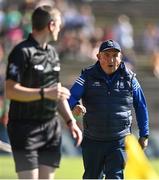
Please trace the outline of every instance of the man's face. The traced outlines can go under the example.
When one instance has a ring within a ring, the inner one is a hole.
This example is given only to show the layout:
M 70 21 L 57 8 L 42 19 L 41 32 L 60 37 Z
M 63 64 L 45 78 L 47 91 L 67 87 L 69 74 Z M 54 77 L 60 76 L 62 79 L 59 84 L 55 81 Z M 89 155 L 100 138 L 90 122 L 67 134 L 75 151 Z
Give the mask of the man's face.
M 114 49 L 110 49 L 102 52 L 99 52 L 97 55 L 97 57 L 104 72 L 109 75 L 115 72 L 118 68 L 121 62 L 121 52 L 118 51 Z
M 58 39 L 58 35 L 60 31 L 62 22 L 61 19 L 61 18 L 62 17 L 58 16 L 57 15 L 56 20 L 53 21 L 51 26 L 53 26 L 51 32 L 50 31 L 52 39 L 52 40 L 56 41 Z

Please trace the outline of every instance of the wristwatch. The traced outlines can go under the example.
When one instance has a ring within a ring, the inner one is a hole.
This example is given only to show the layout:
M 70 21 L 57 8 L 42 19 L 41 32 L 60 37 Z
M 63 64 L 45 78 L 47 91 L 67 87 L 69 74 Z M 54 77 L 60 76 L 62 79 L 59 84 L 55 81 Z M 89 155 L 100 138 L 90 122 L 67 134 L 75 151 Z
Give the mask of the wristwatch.
M 66 122 L 67 126 L 69 126 L 73 121 L 71 119 Z
M 150 137 L 148 136 L 150 135 L 146 135 L 142 137 L 147 138 Z
M 69 128 L 71 124 L 77 121 L 70 119 L 66 122 L 66 123 Z
M 41 99 L 44 99 L 44 88 L 41 88 L 39 92 L 39 93 L 41 97 Z

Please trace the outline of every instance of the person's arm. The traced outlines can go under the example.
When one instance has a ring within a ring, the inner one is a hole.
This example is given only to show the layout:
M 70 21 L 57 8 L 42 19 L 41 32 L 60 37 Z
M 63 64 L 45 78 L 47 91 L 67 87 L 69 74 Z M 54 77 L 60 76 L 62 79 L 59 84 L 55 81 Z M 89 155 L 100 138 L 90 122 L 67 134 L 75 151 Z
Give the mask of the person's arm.
M 71 95 L 69 99 L 68 98 L 68 102 L 69 104 L 71 109 L 73 110 L 74 107 L 78 104 L 79 104 L 79 102 L 84 92 L 85 79 L 83 74 L 78 77 L 73 85 L 70 90 Z
M 135 77 L 133 80 L 133 103 L 136 115 L 136 118 L 139 129 L 139 142 L 141 146 L 143 149 L 147 147 L 148 143 L 149 129 L 149 119 L 147 106 L 145 97 L 142 89 L 139 83 Z
M 81 144 L 82 138 L 82 133 L 78 126 L 77 127 L 76 121 L 72 113 L 69 105 L 67 100 L 59 100 L 58 103 L 58 110 L 61 115 L 65 121 L 74 139 L 76 139 L 76 146 L 79 146 Z
M 39 100 L 42 98 L 47 98 L 52 100 L 65 99 L 69 98 L 70 94 L 70 93 L 68 89 L 64 87 L 62 87 L 60 83 L 58 83 L 50 87 L 42 89 L 40 87 L 38 88 L 31 88 L 25 87 L 21 85 L 23 75 L 25 71 L 25 67 L 28 66 L 27 57 L 27 55 L 23 51 L 21 48 L 15 47 L 8 57 L 8 63 L 6 77 L 6 81 L 5 85 L 6 95 L 7 98 L 12 100 L 26 102 L 32 101 Z
M 28 101 L 39 100 L 41 97 L 39 93 L 40 89 L 37 89 L 29 88 L 21 86 L 21 83 L 24 72 L 27 65 L 27 56 L 23 50 L 17 46 L 12 50 L 8 58 L 8 64 L 6 74 L 5 90 L 6 96 L 9 99 L 18 101 L 22 101 L 26 102 Z
M 40 94 L 39 91 L 40 93 L 40 88 L 27 88 L 22 86 L 18 83 L 10 79 L 6 80 L 5 88 L 6 92 L 6 98 L 17 101 L 27 102 L 36 100 L 40 100 L 41 98 Z
M 83 74 L 81 74 L 76 80 L 72 87 L 70 91 L 71 95 L 68 101 L 69 104 L 73 114 L 77 121 L 77 123 L 78 127 L 82 130 L 83 129 L 83 125 L 81 121 L 81 116 L 80 118 L 81 114 L 83 116 L 86 112 L 86 108 L 81 104 L 80 103 L 80 99 L 81 99 L 84 92 L 85 79 Z
M 18 83 L 17 82 L 10 79 L 9 79 L 7 80 L 6 81 L 6 96 L 7 98 L 12 100 L 24 102 L 28 102 L 32 101 L 39 100 L 43 97 L 44 98 L 50 99 L 52 100 L 65 99 L 69 98 L 70 94 L 69 90 L 66 88 L 61 86 L 61 84 L 59 83 L 53 86 L 48 88 L 44 88 L 43 91 L 43 92 L 41 92 L 41 88 L 30 88 L 22 86 Z M 42 95 L 41 93 L 43 93 L 43 95 Z

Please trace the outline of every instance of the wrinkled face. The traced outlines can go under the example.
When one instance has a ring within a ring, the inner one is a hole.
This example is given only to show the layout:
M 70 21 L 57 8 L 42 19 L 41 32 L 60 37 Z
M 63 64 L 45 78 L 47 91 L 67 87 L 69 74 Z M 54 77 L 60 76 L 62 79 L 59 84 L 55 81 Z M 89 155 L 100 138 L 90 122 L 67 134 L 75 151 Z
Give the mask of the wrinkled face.
M 121 52 L 118 51 L 114 49 L 110 49 L 102 52 L 99 52 L 97 55 L 97 57 L 100 63 L 101 67 L 105 73 L 109 75 L 115 72 L 118 68 L 121 62 L 121 56 L 122 58 Z
M 60 31 L 62 23 L 61 16 L 57 16 L 56 18 L 57 19 L 51 22 L 50 23 L 50 33 L 52 40 L 56 41 L 58 39 L 58 35 Z

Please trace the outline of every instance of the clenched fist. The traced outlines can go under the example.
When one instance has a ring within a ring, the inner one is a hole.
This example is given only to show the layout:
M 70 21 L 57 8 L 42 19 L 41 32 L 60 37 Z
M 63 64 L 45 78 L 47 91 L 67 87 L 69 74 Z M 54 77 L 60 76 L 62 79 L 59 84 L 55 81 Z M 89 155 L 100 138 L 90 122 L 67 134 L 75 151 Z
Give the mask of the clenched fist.
M 70 93 L 69 89 L 68 89 L 65 87 L 61 86 L 61 83 L 57 83 L 57 84 L 48 88 L 45 88 L 44 91 L 44 97 L 49 99 L 56 100 L 68 99 L 70 97 Z

